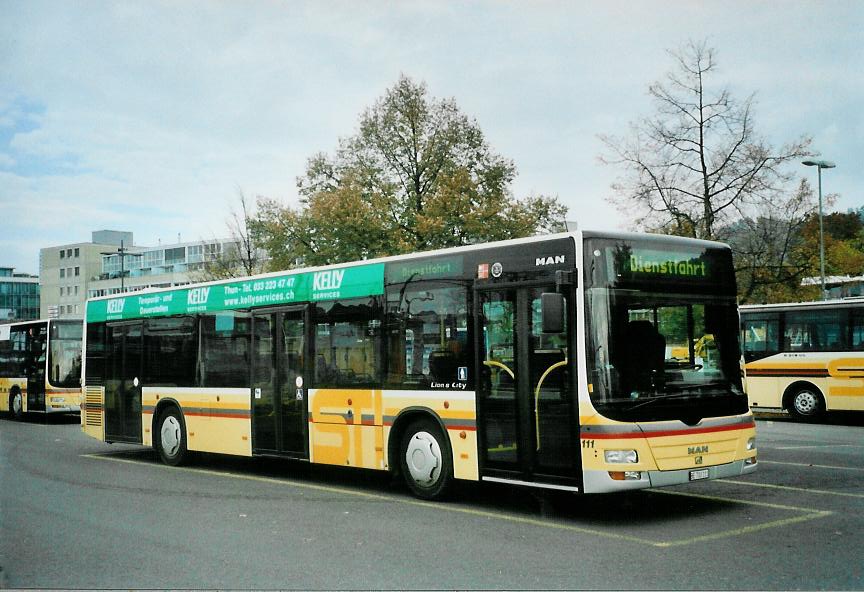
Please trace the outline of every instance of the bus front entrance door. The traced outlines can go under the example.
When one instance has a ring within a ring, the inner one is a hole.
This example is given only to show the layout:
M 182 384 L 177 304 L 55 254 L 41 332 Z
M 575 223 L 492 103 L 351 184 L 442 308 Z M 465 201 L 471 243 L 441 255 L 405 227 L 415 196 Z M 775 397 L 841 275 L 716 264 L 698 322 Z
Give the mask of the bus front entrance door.
M 142 439 L 141 404 L 141 393 L 143 342 L 143 325 L 140 321 L 108 325 L 108 346 L 110 350 L 110 363 L 106 366 L 105 391 L 105 441 L 141 443 Z
M 253 446 L 256 453 L 284 455 L 295 458 L 308 459 L 308 449 L 305 374 L 304 370 L 306 341 L 305 306 L 254 315 L 253 328 L 253 373 L 252 394 L 253 422 Z
M 478 393 L 480 441 L 484 479 L 518 480 L 531 483 L 578 487 L 580 471 L 578 450 L 575 444 L 578 432 L 575 395 L 572 391 L 568 357 L 571 320 L 562 333 L 546 334 L 542 333 L 541 293 L 554 291 L 554 287 L 510 288 L 477 291 L 478 310 L 477 348 L 480 355 L 481 369 Z

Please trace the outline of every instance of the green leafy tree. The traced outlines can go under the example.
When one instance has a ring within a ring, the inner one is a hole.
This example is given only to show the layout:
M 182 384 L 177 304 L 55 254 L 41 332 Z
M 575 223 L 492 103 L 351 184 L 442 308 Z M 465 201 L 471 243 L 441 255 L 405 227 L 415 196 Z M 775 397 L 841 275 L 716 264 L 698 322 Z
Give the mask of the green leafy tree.
M 858 212 L 851 211 L 846 213 L 837 212 L 828 214 L 823 217 L 823 232 L 825 255 L 825 275 L 856 276 L 864 274 L 864 222 Z M 820 273 L 819 250 L 819 214 L 813 213 L 807 220 L 802 229 L 802 242 L 797 254 L 800 260 L 809 262 L 810 267 L 808 276 L 815 277 Z M 830 203 L 837 198 L 831 194 L 826 201 Z
M 330 263 L 525 236 L 562 229 L 566 208 L 554 197 L 534 196 L 516 200 L 509 188 L 516 174 L 514 163 L 491 150 L 477 122 L 462 114 L 453 99 L 430 98 L 425 84 L 403 77 L 361 115 L 358 132 L 340 140 L 335 154 L 316 154 L 308 160 L 305 174 L 298 178 L 300 206 L 292 209 L 272 199 L 259 200 L 259 212 L 254 224 L 255 234 L 272 257 L 271 267 Z
M 752 217 L 744 218 L 724 229 L 724 236 L 733 249 L 739 297 L 742 303 L 766 303 L 805 299 L 813 295 L 807 287 L 802 290 L 801 280 L 812 273 L 814 261 L 801 257 L 805 242 L 804 233 L 816 207 L 812 189 L 806 180 L 801 180 L 798 189 L 786 202 L 786 209 L 780 213 L 772 206 L 763 207 Z M 818 270 L 818 249 L 816 265 Z

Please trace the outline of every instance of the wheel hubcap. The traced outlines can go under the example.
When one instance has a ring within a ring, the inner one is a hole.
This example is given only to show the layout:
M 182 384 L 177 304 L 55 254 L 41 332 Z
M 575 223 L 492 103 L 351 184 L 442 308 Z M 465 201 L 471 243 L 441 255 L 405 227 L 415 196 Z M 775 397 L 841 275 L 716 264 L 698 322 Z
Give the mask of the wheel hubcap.
M 796 395 L 794 402 L 794 406 L 799 413 L 803 415 L 809 415 L 815 412 L 818 403 L 815 395 L 808 391 L 802 391 Z
M 413 480 L 421 486 L 427 487 L 435 484 L 441 474 L 442 456 L 440 447 L 436 439 L 427 432 L 417 432 L 409 441 L 405 455 L 408 470 Z
M 180 447 L 181 437 L 181 427 L 179 421 L 173 416 L 167 416 L 163 422 L 160 430 L 161 442 L 161 446 L 164 453 L 169 457 L 174 457 L 177 453 Z

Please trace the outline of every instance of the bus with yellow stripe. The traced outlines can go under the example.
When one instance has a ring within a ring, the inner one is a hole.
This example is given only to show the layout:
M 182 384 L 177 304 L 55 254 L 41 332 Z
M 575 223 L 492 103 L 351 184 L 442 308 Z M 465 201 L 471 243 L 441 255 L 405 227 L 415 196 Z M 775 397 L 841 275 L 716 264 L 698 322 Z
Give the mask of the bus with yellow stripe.
M 83 432 L 107 442 L 124 442 L 153 447 L 164 462 L 178 465 L 193 451 L 249 456 L 268 456 L 401 474 L 413 494 L 430 499 L 444 495 L 456 478 L 591 493 L 661 486 L 739 475 L 756 469 L 755 425 L 742 388 L 735 280 L 730 247 L 718 243 L 652 235 L 581 231 L 254 276 L 88 300 L 86 310 L 84 380 L 81 421 Z
M 83 324 L 81 320 L 59 320 L 50 319 L 19 322 L 0 325 L 0 412 L 19 420 L 27 413 L 40 413 L 45 414 L 78 412 L 81 392 L 81 368 Z
M 814 302 L 742 306 L 740 310 L 747 388 L 753 409 L 783 410 L 798 418 L 815 419 L 827 411 L 864 411 L 864 297 Z

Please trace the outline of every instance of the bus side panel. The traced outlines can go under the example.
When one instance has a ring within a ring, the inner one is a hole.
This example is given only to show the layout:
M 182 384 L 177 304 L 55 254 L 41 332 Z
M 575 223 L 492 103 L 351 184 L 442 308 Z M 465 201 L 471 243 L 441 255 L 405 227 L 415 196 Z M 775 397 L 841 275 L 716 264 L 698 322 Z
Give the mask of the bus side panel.
M 8 412 L 10 409 L 10 395 L 13 387 L 17 386 L 21 390 L 22 394 L 23 403 L 26 407 L 26 390 L 27 380 L 23 377 L 15 377 L 13 378 L 0 378 L 0 412 Z
M 775 376 L 768 375 L 761 369 L 767 365 L 777 361 L 778 355 L 745 364 L 745 382 L 750 408 L 767 408 L 778 409 L 782 408 L 782 395 L 789 381 Z
M 409 408 L 426 410 L 437 416 L 445 427 L 453 455 L 455 478 L 477 480 L 479 476 L 477 460 L 476 415 L 473 392 L 390 391 L 342 389 L 309 389 L 310 462 L 382 470 L 390 469 L 396 460 L 387 458 L 393 423 L 402 411 Z
M 81 421 L 82 431 L 89 436 L 104 441 L 104 387 L 100 386 L 87 386 L 83 391 L 81 403 Z
M 383 470 L 384 462 L 382 391 L 375 389 L 309 389 L 309 439 L 310 461 L 315 463 Z
M 217 453 L 245 456 L 251 456 L 251 400 L 249 388 L 200 388 L 144 387 L 142 391 L 142 445 L 153 446 L 153 430 L 158 429 L 154 424 L 154 412 L 160 400 L 169 399 L 175 401 L 180 407 L 186 427 L 187 449 L 194 451 Z
M 828 362 L 827 367 L 829 376 L 828 395 L 826 405 L 828 409 L 864 411 L 864 357 L 859 355 L 858 357 L 846 356 L 836 358 Z
M 454 477 L 458 479 L 479 480 L 479 469 L 477 435 L 476 394 L 472 391 L 385 391 L 384 426 L 391 426 L 402 411 L 409 408 L 430 410 L 440 419 L 446 429 L 453 457 Z M 388 466 L 398 463 L 398 459 L 387 459 Z M 386 451 L 390 450 L 389 442 L 390 434 L 388 429 Z
M 749 398 L 753 407 L 781 408 L 784 394 L 790 386 L 797 382 L 807 382 L 818 388 L 825 398 L 826 408 L 830 410 L 864 410 L 864 357 L 840 354 L 831 355 L 822 353 L 784 353 L 749 363 L 746 367 Z

